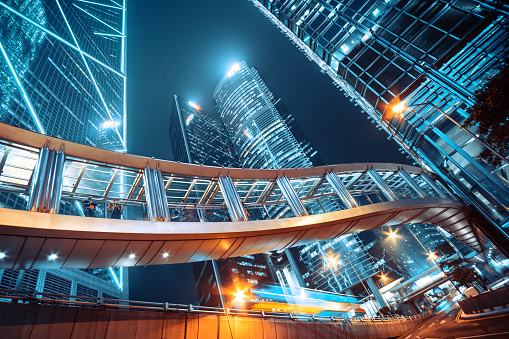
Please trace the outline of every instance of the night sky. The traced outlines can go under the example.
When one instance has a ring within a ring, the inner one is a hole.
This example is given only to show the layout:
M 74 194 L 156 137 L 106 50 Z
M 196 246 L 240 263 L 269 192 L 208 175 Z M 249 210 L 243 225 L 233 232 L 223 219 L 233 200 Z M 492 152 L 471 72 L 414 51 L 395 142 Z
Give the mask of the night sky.
M 212 93 L 216 85 L 234 63 L 245 60 L 249 66 L 255 66 L 277 97 L 281 98 L 300 124 L 326 163 L 379 162 L 412 163 L 397 151 L 398 145 L 393 141 L 388 141 L 386 133 L 378 130 L 342 93 L 334 87 L 330 78 L 320 73 L 319 67 L 304 56 L 294 45 L 247 0 L 195 0 L 191 1 L 129 0 L 127 6 L 127 98 L 128 131 L 127 140 L 128 152 L 172 161 L 171 143 L 168 131 L 172 96 L 177 94 L 189 99 L 202 107 L 206 112 L 213 113 Z M 135 268 L 130 270 L 130 298 L 136 300 L 154 300 L 187 303 L 195 302 L 194 281 L 191 265 L 169 265 L 162 267 Z

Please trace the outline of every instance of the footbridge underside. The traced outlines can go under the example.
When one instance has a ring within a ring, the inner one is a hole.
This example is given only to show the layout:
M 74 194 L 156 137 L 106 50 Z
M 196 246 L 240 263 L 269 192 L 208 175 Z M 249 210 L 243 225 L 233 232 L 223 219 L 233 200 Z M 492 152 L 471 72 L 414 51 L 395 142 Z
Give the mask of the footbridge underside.
M 247 255 L 286 248 L 384 226 L 408 223 L 430 223 L 441 227 L 476 250 L 481 250 L 474 221 L 470 217 L 470 210 L 455 199 L 433 173 L 412 166 L 389 164 L 358 164 L 282 170 L 251 170 L 220 168 L 182 164 L 113 152 L 63 141 L 5 125 L 0 125 L 0 196 L 25 203 L 11 206 L 3 201 L 0 210 L 0 268 L 83 268 L 152 265 L 190 262 Z M 91 204 L 94 209 L 94 215 L 87 214 Z

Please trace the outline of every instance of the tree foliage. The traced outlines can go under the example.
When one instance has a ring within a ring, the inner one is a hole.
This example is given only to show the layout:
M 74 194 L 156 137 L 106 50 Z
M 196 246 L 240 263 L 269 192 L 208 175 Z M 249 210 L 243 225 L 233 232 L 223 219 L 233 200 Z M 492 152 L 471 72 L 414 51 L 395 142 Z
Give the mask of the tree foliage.
M 507 59 L 497 67 L 500 71 L 496 74 L 475 93 L 475 105 L 467 110 L 470 116 L 465 122 L 464 127 L 477 126 L 479 133 L 484 136 L 485 142 L 502 155 L 506 153 L 509 149 L 509 59 Z M 501 164 L 501 159 L 488 150 L 485 150 L 478 156 L 494 166 Z
M 479 281 L 481 278 L 479 274 L 473 268 L 467 267 L 465 262 L 461 259 L 453 259 L 451 260 L 447 260 L 440 263 L 439 266 L 443 269 L 445 274 L 452 280 L 456 282 L 461 286 L 465 286 L 470 285 L 474 282 Z

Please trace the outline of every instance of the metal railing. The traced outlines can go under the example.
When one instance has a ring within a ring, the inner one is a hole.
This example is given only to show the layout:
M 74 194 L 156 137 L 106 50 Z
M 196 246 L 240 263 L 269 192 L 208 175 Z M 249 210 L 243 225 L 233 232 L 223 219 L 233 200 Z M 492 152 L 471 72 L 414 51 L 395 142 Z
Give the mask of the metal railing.
M 82 296 L 50 293 L 38 291 L 22 291 L 7 289 L 0 289 L 0 301 L 8 302 L 48 304 L 65 306 L 114 309 L 137 310 L 167 312 L 180 312 L 205 313 L 231 316 L 243 316 L 269 318 L 279 318 L 303 321 L 367 322 L 391 322 L 417 319 L 425 317 L 430 313 L 420 313 L 415 315 L 405 316 L 399 315 L 369 318 L 367 317 L 363 318 L 355 317 L 346 318 L 331 316 L 326 316 L 298 313 L 271 312 L 232 308 L 227 308 L 204 306 L 189 304 L 179 304 L 163 302 L 135 301 L 131 300 L 113 299 L 101 297 Z
M 21 203 L 5 207 L 43 212 L 99 217 L 111 217 L 109 206 L 122 208 L 121 218 L 133 220 L 188 221 L 201 221 L 205 222 L 276 219 L 296 216 L 294 211 L 296 206 L 302 215 L 324 213 L 387 201 L 410 199 L 424 197 L 454 199 L 445 186 L 432 173 L 417 167 L 394 164 L 355 164 L 293 169 L 269 170 L 257 170 L 201 166 L 147 158 L 103 150 L 41 135 L 0 123 L 0 193 L 16 193 Z M 59 166 L 55 167 L 45 154 L 59 155 Z M 90 204 L 95 204 L 93 213 L 88 213 Z M 54 148 L 61 150 L 53 152 Z
M 458 301 L 458 302 L 464 314 L 477 314 L 482 313 L 488 311 L 492 311 L 498 308 L 502 308 L 509 307 L 509 284 L 500 288 L 494 290 L 490 290 L 482 293 L 478 295 Z

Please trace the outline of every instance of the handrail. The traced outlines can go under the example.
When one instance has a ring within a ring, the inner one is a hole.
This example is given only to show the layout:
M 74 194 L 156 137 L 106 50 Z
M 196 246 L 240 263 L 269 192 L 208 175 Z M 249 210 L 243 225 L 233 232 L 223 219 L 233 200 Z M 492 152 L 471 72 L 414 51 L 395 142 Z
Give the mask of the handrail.
M 56 304 L 69 306 L 86 307 L 99 307 L 109 309 L 143 310 L 148 311 L 173 312 L 196 313 L 208 313 L 224 315 L 243 316 L 270 318 L 282 318 L 296 320 L 351 322 L 358 322 L 397 321 L 418 319 L 430 315 L 427 313 L 420 313 L 416 315 L 406 316 L 399 316 L 401 315 L 368 318 L 369 317 L 360 318 L 356 317 L 348 318 L 329 316 L 324 316 L 301 313 L 296 314 L 294 313 L 272 312 L 241 309 L 222 308 L 189 304 L 178 304 L 166 302 L 156 302 L 113 299 L 98 297 L 71 295 L 43 292 L 32 290 L 24 291 L 8 289 L 0 289 L 0 300 L 7 299 L 25 302 L 36 302 L 40 304 Z M 71 299 L 89 299 L 93 301 L 69 300 Z M 61 299 L 47 298 L 44 297 L 58 297 Z
M 74 157 L 113 166 L 122 166 L 142 170 L 148 166 L 152 168 L 160 168 L 161 172 L 178 175 L 215 178 L 228 175 L 235 179 L 274 179 L 280 176 L 286 176 L 292 178 L 320 176 L 331 171 L 338 173 L 356 171 L 362 171 L 372 167 L 376 170 L 396 171 L 400 169 L 413 173 L 424 173 L 435 178 L 435 174 L 422 168 L 403 164 L 381 163 L 361 163 L 330 165 L 307 168 L 287 169 L 255 169 L 225 168 L 201 165 L 188 164 L 116 152 L 63 140 L 12 126 L 4 123 L 0 123 L 0 140 L 6 140 L 37 149 L 47 146 L 51 149 L 64 149 L 67 157 Z

